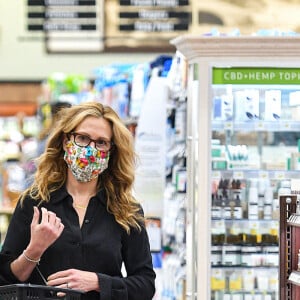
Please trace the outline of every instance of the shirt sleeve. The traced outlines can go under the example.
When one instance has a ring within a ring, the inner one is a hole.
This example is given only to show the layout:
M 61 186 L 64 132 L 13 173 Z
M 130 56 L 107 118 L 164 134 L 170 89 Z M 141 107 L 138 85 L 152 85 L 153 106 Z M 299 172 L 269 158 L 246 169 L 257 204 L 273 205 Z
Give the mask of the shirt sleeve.
M 123 259 L 127 274 L 127 276 L 123 278 L 115 277 L 111 277 L 102 273 L 98 274 L 101 300 L 150 300 L 153 298 L 155 291 L 155 278 L 156 276 L 153 268 L 148 236 L 145 228 L 143 226 L 141 232 L 135 229 L 131 229 L 130 234 L 124 233 L 123 244 Z
M 23 251 L 27 246 L 29 242 L 30 238 L 30 225 L 33 213 L 33 204 L 28 202 L 21 207 L 20 202 L 18 202 L 10 221 L 5 240 L 0 253 L 0 283 L 1 285 L 13 283 L 18 283 L 19 281 L 14 275 L 11 270 L 10 266 L 11 262 L 17 258 Z

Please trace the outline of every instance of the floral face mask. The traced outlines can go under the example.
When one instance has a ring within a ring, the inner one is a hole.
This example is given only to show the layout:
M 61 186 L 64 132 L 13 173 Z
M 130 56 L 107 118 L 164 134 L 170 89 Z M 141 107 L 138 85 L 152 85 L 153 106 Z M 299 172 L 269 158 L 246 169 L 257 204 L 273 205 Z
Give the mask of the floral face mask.
M 77 146 L 74 142 L 68 141 L 66 145 L 67 150 L 64 155 L 64 159 L 72 172 L 77 181 L 82 182 L 88 182 L 98 177 L 98 175 L 104 171 L 108 166 L 109 156 L 109 152 L 104 152 L 90 146 L 84 147 Z

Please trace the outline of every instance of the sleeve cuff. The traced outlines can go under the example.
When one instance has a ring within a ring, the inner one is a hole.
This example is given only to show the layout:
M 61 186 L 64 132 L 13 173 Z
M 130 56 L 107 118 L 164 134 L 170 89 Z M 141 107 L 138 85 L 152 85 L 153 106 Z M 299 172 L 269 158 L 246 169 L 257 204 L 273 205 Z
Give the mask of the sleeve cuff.
M 97 273 L 100 292 L 100 299 L 103 300 L 126 300 L 128 299 L 127 294 L 127 290 L 122 279 L 123 278 L 114 277 L 101 273 Z
M 107 275 L 99 273 L 96 275 L 98 276 L 98 280 L 100 291 L 100 296 L 101 300 L 109 300 L 111 299 L 112 281 L 111 277 Z
M 4 259 L 7 255 L 3 254 L 0 255 L 1 273 L 1 278 L 5 279 L 6 284 L 20 282 L 11 270 L 10 265 L 14 259 L 15 258 L 10 257 L 8 260 Z

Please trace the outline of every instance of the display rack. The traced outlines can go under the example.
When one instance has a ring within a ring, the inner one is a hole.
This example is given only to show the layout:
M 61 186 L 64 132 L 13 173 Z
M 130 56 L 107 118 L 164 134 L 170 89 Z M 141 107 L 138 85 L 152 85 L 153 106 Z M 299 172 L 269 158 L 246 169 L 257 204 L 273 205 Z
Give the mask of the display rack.
M 280 279 L 279 277 L 280 285 L 280 300 L 300 300 L 300 282 L 299 259 L 298 255 L 300 247 L 300 216 L 297 210 L 297 203 L 299 206 L 299 195 L 282 195 L 280 198 Z
M 188 207 L 187 252 L 190 258 L 187 265 L 187 299 L 215 299 L 215 290 L 212 285 L 211 278 L 212 247 L 211 236 L 213 220 L 212 211 L 212 184 L 224 177 L 225 173 L 232 172 L 233 178 L 247 181 L 251 173 L 257 173 L 256 179 L 267 178 L 274 189 L 271 201 L 265 202 L 266 208 L 275 203 L 277 208 L 281 190 L 287 187 L 285 183 L 294 177 L 299 178 L 299 160 L 287 155 L 300 151 L 297 144 L 300 116 L 298 112 L 299 102 L 293 96 L 298 95 L 300 70 L 299 55 L 300 37 L 269 37 L 247 36 L 236 37 L 228 36 L 212 37 L 196 35 L 184 35 L 171 41 L 184 56 L 188 63 L 188 89 L 187 168 L 188 177 L 187 188 Z M 278 266 L 276 272 L 270 271 L 277 279 L 276 288 L 269 292 L 263 284 L 256 297 L 254 289 L 244 290 L 245 284 L 239 285 L 238 296 L 234 291 L 236 286 L 232 289 L 226 286 L 228 281 L 226 276 L 221 278 L 223 285 L 220 289 L 220 299 L 278 299 Z M 247 163 L 228 158 L 228 146 L 247 145 L 254 155 Z M 281 90 L 281 115 L 278 119 L 271 100 L 275 100 L 271 93 L 277 92 Z M 265 217 L 265 212 L 255 210 L 255 214 L 249 214 L 242 218 L 250 224 L 255 215 L 258 220 Z M 248 117 L 248 97 L 256 103 L 258 114 L 253 110 Z M 289 136 L 295 137 L 290 145 L 287 141 L 280 142 L 277 138 L 283 139 Z M 245 198 L 249 205 L 253 202 L 246 189 Z M 233 104 L 232 114 L 228 115 L 225 106 L 229 107 Z M 245 98 L 250 89 L 255 94 Z M 264 137 L 274 137 L 274 144 Z M 264 283 L 270 276 L 260 276 Z M 277 219 L 272 215 L 270 222 Z M 219 145 L 212 143 L 218 139 Z M 248 210 L 257 207 L 247 206 Z M 240 140 L 235 139 L 238 132 Z M 213 207 L 223 208 L 218 204 Z M 222 106 L 218 111 L 218 103 Z

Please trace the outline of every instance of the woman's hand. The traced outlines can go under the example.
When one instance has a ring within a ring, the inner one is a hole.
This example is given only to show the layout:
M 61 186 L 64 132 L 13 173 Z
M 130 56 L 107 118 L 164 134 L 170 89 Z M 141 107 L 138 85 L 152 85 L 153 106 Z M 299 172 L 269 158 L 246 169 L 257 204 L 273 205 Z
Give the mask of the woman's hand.
M 64 227 L 59 217 L 57 217 L 55 213 L 50 211 L 43 207 L 41 209 L 41 222 L 39 222 L 40 216 L 40 212 L 38 208 L 34 206 L 34 212 L 32 221 L 31 226 L 31 239 L 29 244 L 26 250 L 26 254 L 30 257 L 40 257 L 47 248 L 60 236 L 63 231 Z
M 40 213 L 37 207 L 34 208 L 33 218 L 31 224 L 31 238 L 29 243 L 27 247 L 21 255 L 15 260 L 11 264 L 11 269 L 14 275 L 21 281 L 27 280 L 44 252 L 61 234 L 64 228 L 64 226 L 61 222 L 60 218 L 57 217 L 55 213 L 51 212 L 46 209 L 42 207 L 41 210 L 42 214 L 41 218 L 41 222 L 39 222 Z
M 47 279 L 47 284 L 50 286 L 55 286 L 61 288 L 67 288 L 71 289 L 80 290 L 86 292 L 94 290 L 95 291 L 99 291 L 98 277 L 97 277 L 96 273 L 92 272 L 83 271 L 75 269 L 67 269 L 69 270 L 60 271 L 50 275 Z

